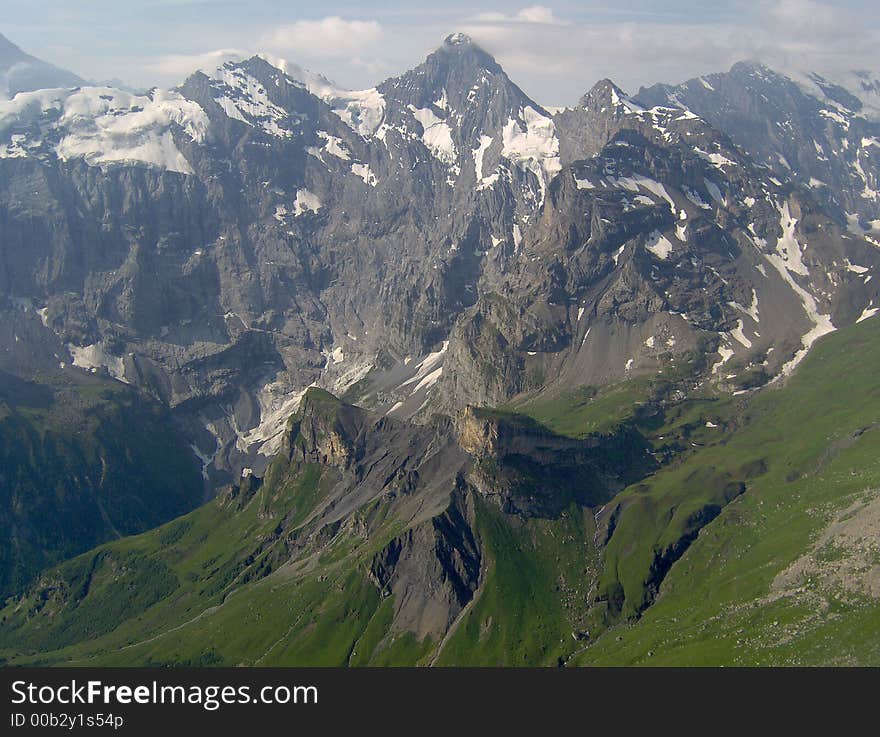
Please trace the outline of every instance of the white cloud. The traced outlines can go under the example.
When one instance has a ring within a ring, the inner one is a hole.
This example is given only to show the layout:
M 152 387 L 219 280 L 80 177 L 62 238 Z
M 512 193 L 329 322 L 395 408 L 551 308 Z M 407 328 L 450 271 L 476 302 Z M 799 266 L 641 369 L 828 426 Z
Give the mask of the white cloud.
M 469 22 L 482 23 L 517 23 L 543 25 L 567 25 L 567 23 L 556 18 L 552 9 L 542 5 L 532 5 L 521 9 L 512 15 L 496 12 L 480 13 L 469 18 Z
M 364 51 L 376 46 L 383 36 L 383 27 L 376 21 L 349 20 L 336 16 L 332 16 L 317 20 L 304 20 L 281 26 L 264 35 L 260 41 L 260 46 L 271 50 L 312 58 L 327 58 L 348 57 L 355 53 Z
M 210 72 L 229 60 L 240 61 L 252 55 L 248 52 L 240 49 L 221 49 L 203 53 L 186 55 L 182 54 L 162 56 L 147 65 L 157 73 L 177 79 L 181 79 L 198 70 Z
M 557 22 L 525 22 L 524 10 L 514 14 L 485 13 L 469 17 L 461 28 L 498 59 L 509 75 L 540 103 L 551 105 L 572 104 L 599 79 L 609 77 L 633 94 L 642 83 L 677 82 L 699 75 L 728 69 L 736 60 L 758 59 L 781 71 L 812 70 L 830 74 L 850 68 L 877 69 L 878 23 L 870 14 L 857 16 L 855 12 L 815 0 L 767 0 L 761 3 L 739 3 L 741 13 L 692 22 L 673 15 L 635 20 L 582 18 L 566 23 L 557 20 L 551 11 L 533 16 Z
M 725 69 L 740 59 L 758 59 L 783 71 L 797 69 L 828 73 L 856 68 L 877 69 L 880 44 L 880 14 L 876 13 L 876 0 L 736 0 L 723 4 L 678 0 L 660 4 L 649 0 L 612 4 L 605 2 L 560 3 L 556 0 L 522 0 L 505 4 L 441 4 L 430 11 L 415 7 L 393 10 L 378 7 L 365 19 L 346 18 L 341 4 L 325 5 L 327 18 L 271 26 L 258 13 L 249 18 L 246 4 L 230 4 L 228 16 L 213 14 L 199 19 L 198 26 L 161 22 L 161 32 L 140 34 L 149 44 L 108 45 L 106 38 L 127 38 L 104 32 L 89 44 L 71 45 L 79 56 L 49 55 L 50 60 L 99 79 L 114 75 L 141 86 L 177 84 L 196 68 L 211 69 L 226 59 L 255 53 L 284 58 L 321 73 L 343 86 L 358 89 L 375 85 L 385 77 L 400 74 L 421 62 L 450 32 L 465 31 L 498 60 L 515 82 L 540 103 L 551 105 L 572 104 L 598 80 L 607 76 L 631 92 L 652 82 L 678 82 L 691 77 Z M 200 54 L 198 43 L 225 51 Z M 502 8 L 502 12 L 480 12 L 486 7 Z M 59 37 L 71 40 L 66 27 Z
M 511 77 L 542 104 L 572 104 L 598 80 L 607 77 L 634 93 L 640 84 L 658 81 L 675 81 L 699 74 L 726 69 L 735 61 L 753 56 L 754 47 L 748 39 L 727 29 L 720 29 L 698 25 L 663 25 L 634 23 L 572 24 L 566 26 L 542 25 L 474 23 L 464 29 L 478 43 L 495 56 Z
M 348 20 L 334 15 L 318 20 L 301 21 L 276 27 L 257 37 L 253 49 L 229 48 L 193 54 L 173 54 L 143 61 L 145 67 L 175 84 L 197 70 L 211 72 L 227 60 L 239 61 L 258 54 L 274 65 L 298 77 L 307 74 L 298 64 L 286 61 L 284 56 L 311 65 L 316 64 L 325 72 L 347 74 L 356 73 L 366 81 L 376 75 L 399 71 L 376 54 L 384 34 L 382 26 L 376 21 Z
M 851 14 L 844 9 L 838 7 L 834 8 L 829 5 L 811 0 L 778 0 L 771 10 L 771 14 L 785 32 L 802 36 L 822 36 L 856 32 L 859 28 Z

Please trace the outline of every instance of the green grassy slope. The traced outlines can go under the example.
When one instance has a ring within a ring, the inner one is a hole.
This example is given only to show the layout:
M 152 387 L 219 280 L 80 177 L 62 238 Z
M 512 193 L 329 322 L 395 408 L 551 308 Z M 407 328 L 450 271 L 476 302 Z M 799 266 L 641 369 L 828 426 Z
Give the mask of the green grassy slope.
M 880 320 L 872 319 L 822 339 L 784 388 L 764 390 L 738 408 L 733 404 L 715 420 L 721 437 L 680 463 L 664 469 L 644 485 L 626 491 L 619 503 L 624 508 L 608 549 L 604 583 L 618 581 L 628 593 L 625 614 L 637 608 L 647 569 L 646 562 L 679 534 L 696 498 L 705 500 L 713 479 L 743 479 L 747 490 L 705 527 L 668 573 L 656 602 L 636 621 L 611 629 L 574 659 L 577 664 L 880 664 L 880 371 Z
M 514 523 L 493 508 L 481 506 L 478 521 L 481 537 L 486 542 L 490 561 L 485 579 L 474 603 L 439 654 L 437 665 L 514 666 L 556 666 L 570 654 L 587 618 L 585 595 L 588 584 L 587 572 L 595 567 L 597 558 L 593 544 L 594 520 L 588 510 L 571 505 L 558 520 L 535 519 Z
M 880 320 L 873 319 L 823 338 L 788 383 L 733 397 L 705 395 L 627 420 L 647 432 L 663 465 L 655 474 L 621 492 L 600 511 L 571 504 L 554 520 L 505 515 L 487 499 L 475 498 L 474 524 L 484 553 L 479 590 L 441 643 L 392 628 L 393 595 L 382 597 L 370 573 L 370 561 L 402 528 L 381 499 L 362 506 L 330 547 L 304 548 L 296 532 L 337 481 L 334 468 L 275 459 L 262 485 L 245 481 L 241 489 L 160 528 L 102 546 L 43 575 L 40 587 L 0 611 L 0 657 L 12 663 L 267 665 L 471 665 L 764 664 L 880 663 L 880 371 Z M 586 405 L 561 404 L 555 420 L 576 435 L 609 417 L 608 405 L 600 403 L 593 418 Z M 356 534 L 366 519 L 381 521 L 370 536 Z
M 381 617 L 379 592 L 368 579 L 365 565 L 380 543 L 343 549 L 329 548 L 313 559 L 306 556 L 299 566 L 284 566 L 296 537 L 278 534 L 284 520 L 304 518 L 334 481 L 331 471 L 307 463 L 288 467 L 282 458 L 270 467 L 265 484 L 252 489 L 246 482 L 237 495 L 220 498 L 162 527 L 102 546 L 43 575 L 40 584 L 27 598 L 11 602 L 0 614 L 0 657 L 8 662 L 113 665 L 191 665 L 285 664 L 345 665 L 356 652 L 355 645 L 362 636 L 369 640 L 371 620 Z M 370 663 L 372 653 L 363 647 L 357 649 L 358 662 Z M 384 647 L 381 658 L 394 662 L 395 647 Z M 420 650 L 403 643 L 406 663 Z M 377 511 L 364 508 L 363 515 Z
M 572 649 L 571 631 L 585 615 L 583 573 L 587 551 L 592 549 L 594 523 L 591 511 L 572 504 L 556 519 L 523 519 L 502 514 L 494 504 L 476 499 L 476 525 L 488 560 L 474 611 L 484 618 L 475 626 L 481 645 L 471 652 L 468 642 L 475 627 L 470 621 L 440 648 L 438 642 L 391 628 L 394 595 L 383 598 L 370 571 L 376 555 L 404 531 L 387 496 L 362 505 L 345 524 L 350 533 L 336 536 L 328 529 L 329 546 L 301 540 L 306 521 L 338 480 L 337 469 L 277 457 L 262 484 L 246 479 L 241 489 L 156 530 L 107 544 L 44 574 L 38 587 L 0 611 L 0 657 L 12 663 L 59 663 L 109 665 L 155 664 L 376 665 L 455 663 L 554 665 Z M 354 532 L 369 520 L 372 532 L 366 536 Z

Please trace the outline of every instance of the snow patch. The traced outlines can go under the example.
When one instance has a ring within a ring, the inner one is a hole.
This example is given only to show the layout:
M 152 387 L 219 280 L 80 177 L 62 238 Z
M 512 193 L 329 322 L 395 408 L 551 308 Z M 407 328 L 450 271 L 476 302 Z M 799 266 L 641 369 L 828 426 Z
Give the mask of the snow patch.
M 741 318 L 737 323 L 737 327 L 730 332 L 730 336 L 746 348 L 752 348 L 752 342 L 746 336 L 744 332 L 744 324 Z
M 449 340 L 443 342 L 440 350 L 429 354 L 415 367 L 416 371 L 414 376 L 401 384 L 399 390 L 414 384 L 416 385 L 408 392 L 414 394 L 423 388 L 429 388 L 435 384 L 441 377 L 443 368 L 442 365 L 445 354 L 448 350 Z
M 349 151 L 344 147 L 342 140 L 323 131 L 319 131 L 317 135 L 325 140 L 324 149 L 327 153 L 343 160 L 350 160 L 351 156 Z
M 559 143 L 552 118 L 540 113 L 529 105 L 521 110 L 521 120 L 510 118 L 502 129 L 503 148 L 501 154 L 524 171 L 531 171 L 539 181 L 542 203 L 547 184 L 552 176 L 561 170 L 561 164 L 559 156 Z
M 68 349 L 73 358 L 73 365 L 95 373 L 99 368 L 106 368 L 109 374 L 116 379 L 125 383 L 130 383 L 125 379 L 124 363 L 123 359 L 108 353 L 100 342 L 90 345 L 81 347 L 68 343 Z
M 230 61 L 217 68 L 212 75 L 212 87 L 221 94 L 215 100 L 229 117 L 261 130 L 274 137 L 288 138 L 292 136 L 297 125 L 287 111 L 271 101 L 263 84 L 235 63 Z
M 721 360 L 714 364 L 711 370 L 713 374 L 717 373 L 723 365 L 735 355 L 735 351 L 730 347 L 721 345 L 717 350 Z
M 666 260 L 672 252 L 673 248 L 672 243 L 664 236 L 660 232 L 655 230 L 650 234 L 646 243 L 646 249 L 657 257 L 662 260 Z
M 687 242 L 687 223 L 676 223 L 676 236 L 679 241 L 683 242 Z
M 337 365 L 343 363 L 345 359 L 343 347 L 338 346 L 330 350 L 326 350 L 322 352 L 328 365 L 332 360 L 332 363 Z
M 849 259 L 845 259 L 845 265 L 848 272 L 859 274 L 863 274 L 869 271 L 869 268 L 855 264 L 852 264 Z
M 880 312 L 880 308 L 866 308 L 862 313 L 860 317 L 856 321 L 857 324 L 872 317 Z
M 633 192 L 638 192 L 642 189 L 667 202 L 673 215 L 677 215 L 677 210 L 674 202 L 662 184 L 648 177 L 640 175 L 635 175 L 628 177 L 609 177 L 608 182 L 613 186 L 620 187 Z
M 808 276 L 809 272 L 802 259 L 802 253 L 800 245 L 795 235 L 796 219 L 792 218 L 787 200 L 778 208 L 780 213 L 780 226 L 782 230 L 782 236 L 777 240 L 776 252 L 785 264 L 787 270 L 802 276 Z
M 284 59 L 273 58 L 263 54 L 264 58 L 287 75 L 330 106 L 332 112 L 354 131 L 365 138 L 376 135 L 384 119 L 386 106 L 383 95 L 375 88 L 360 90 L 348 90 L 340 87 L 321 75 L 307 70 Z
M 849 127 L 849 121 L 839 113 L 828 109 L 822 109 L 818 112 L 823 116 L 841 125 L 847 130 Z
M 293 211 L 294 217 L 298 217 L 307 212 L 317 213 L 322 206 L 318 197 L 306 189 L 299 189 L 297 193 L 294 203 Z
M 750 317 L 756 323 L 760 322 L 759 318 L 758 299 L 757 294 L 755 289 L 752 289 L 752 297 L 750 306 L 747 308 L 735 301 L 732 301 L 727 304 L 739 310 Z M 766 277 L 766 272 L 764 274 Z
M 716 152 L 712 152 L 710 153 L 695 147 L 695 151 L 700 158 L 710 163 L 714 167 L 722 171 L 724 166 L 736 166 L 737 164 L 733 161 Z
M 830 316 L 819 312 L 815 297 L 796 282 L 792 274 L 807 275 L 809 273 L 803 264 L 799 245 L 794 235 L 795 222 L 791 217 L 786 202 L 780 209 L 783 235 L 777 242 L 776 252 L 764 256 L 801 300 L 805 311 L 814 327 L 801 338 L 802 348 L 795 353 L 793 358 L 782 367 L 781 372 L 774 381 L 782 376 L 789 376 L 806 355 L 814 342 L 824 335 L 832 332 L 836 329 L 831 320 Z
M 332 111 L 351 128 L 363 137 L 367 138 L 375 134 L 381 125 L 385 114 L 385 99 L 375 88 L 359 91 L 345 91 L 334 88 L 317 88 L 323 93 L 318 95 L 331 105 Z
M 711 205 L 702 200 L 699 194 L 687 186 L 683 186 L 682 190 L 689 201 L 701 209 L 711 209 Z
M 84 87 L 71 90 L 61 89 L 19 93 L 13 100 L 0 102 L 0 137 L 13 127 L 26 126 L 39 131 L 33 141 L 22 134 L 14 134 L 5 148 L 0 148 L 0 157 L 29 155 L 31 149 L 39 147 L 47 131 L 59 137 L 54 149 L 58 158 L 65 161 L 80 158 L 92 167 L 121 163 L 140 163 L 184 174 L 192 174 L 192 167 L 175 143 L 174 131 L 179 130 L 192 141 L 200 143 L 205 140 L 209 122 L 204 110 L 197 104 L 185 99 L 177 92 L 155 90 L 148 95 L 136 95 L 107 87 Z
M 241 438 L 248 449 L 256 444 L 256 451 L 263 456 L 272 457 L 279 451 L 288 420 L 298 410 L 306 389 L 291 391 L 286 383 L 277 380 L 266 385 L 257 393 L 257 399 L 260 409 L 260 421 L 258 425 L 243 434 Z
M 706 187 L 707 191 L 712 199 L 719 203 L 723 203 L 724 199 L 720 189 L 717 184 L 708 179 L 704 178 L 704 183 Z
M 418 108 L 409 104 L 408 108 L 423 128 L 422 141 L 437 159 L 449 166 L 453 165 L 457 160 L 457 154 L 452 137 L 452 131 L 449 125 L 441 119 L 429 108 Z
M 522 237 L 521 230 L 519 225 L 515 223 L 512 229 L 512 234 L 514 242 L 515 249 L 518 251 L 522 242 Z
M 483 161 L 485 153 L 494 140 L 491 136 L 481 135 L 478 147 L 472 151 L 474 162 L 476 181 L 483 186 L 486 182 L 483 176 Z
M 376 187 L 378 182 L 376 175 L 371 170 L 368 164 L 360 163 L 351 164 L 351 170 L 354 174 L 362 179 L 368 186 Z

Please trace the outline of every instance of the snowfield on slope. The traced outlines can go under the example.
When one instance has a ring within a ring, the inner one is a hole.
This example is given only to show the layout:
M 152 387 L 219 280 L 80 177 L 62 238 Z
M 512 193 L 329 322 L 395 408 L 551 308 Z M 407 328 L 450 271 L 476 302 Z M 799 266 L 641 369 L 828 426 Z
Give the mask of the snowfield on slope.
M 11 155 L 21 155 L 27 149 L 38 150 L 47 140 L 55 140 L 54 153 L 63 161 L 80 158 L 93 166 L 132 162 L 146 164 L 170 171 L 191 175 L 191 166 L 175 142 L 175 128 L 196 143 L 204 142 L 208 127 L 208 117 L 199 105 L 183 98 L 178 92 L 155 90 L 147 95 L 137 95 L 107 87 L 85 87 L 76 89 L 57 89 L 18 94 L 13 100 L 0 102 L 0 140 L 9 132 L 15 145 Z M 9 149 L 0 147 L 0 158 L 7 157 Z

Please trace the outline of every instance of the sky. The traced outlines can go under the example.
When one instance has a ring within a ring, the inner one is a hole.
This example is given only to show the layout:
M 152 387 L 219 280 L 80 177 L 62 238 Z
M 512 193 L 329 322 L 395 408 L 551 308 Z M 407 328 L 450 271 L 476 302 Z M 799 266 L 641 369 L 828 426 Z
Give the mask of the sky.
M 367 88 L 415 66 L 451 32 L 464 31 L 496 58 L 513 80 L 543 105 L 571 105 L 598 80 L 608 77 L 633 94 L 645 83 L 678 82 L 698 75 L 727 69 L 737 60 L 758 59 L 775 68 L 826 71 L 879 68 L 880 19 L 875 0 L 728 0 L 724 2 L 669 0 L 568 1 L 550 0 L 541 3 L 444 0 L 430 3 L 395 0 L 379 3 L 344 0 L 142 0 L 136 3 L 107 0 L 0 0 L 0 32 L 27 52 L 96 81 L 117 79 L 136 87 L 174 87 L 192 72 L 228 55 L 271 54 L 327 76 L 343 87 Z

